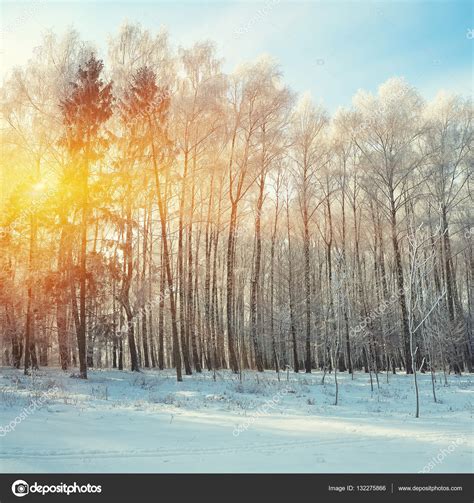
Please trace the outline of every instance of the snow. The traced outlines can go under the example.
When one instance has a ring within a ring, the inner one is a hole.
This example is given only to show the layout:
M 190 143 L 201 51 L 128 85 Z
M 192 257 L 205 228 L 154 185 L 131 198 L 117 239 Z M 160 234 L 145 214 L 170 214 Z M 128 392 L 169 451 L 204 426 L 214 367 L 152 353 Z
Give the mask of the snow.
M 448 387 L 439 376 L 436 388 L 438 403 L 433 402 L 430 375 L 420 375 L 421 418 L 415 419 L 412 377 L 403 374 L 391 375 L 379 374 L 380 391 L 375 382 L 372 393 L 368 374 L 357 373 L 353 381 L 348 374 L 339 374 L 339 405 L 334 405 L 335 393 L 334 376 L 328 373 L 323 386 L 320 371 L 312 374 L 281 374 L 279 382 L 275 372 L 245 372 L 241 383 L 238 376 L 227 371 L 218 372 L 214 381 L 212 371 L 185 377 L 183 383 L 176 382 L 174 372 L 149 370 L 138 373 L 116 370 L 90 371 L 88 381 L 76 379 L 57 369 L 43 369 L 28 378 L 19 370 L 1 368 L 0 373 L 0 452 L 0 471 L 8 473 L 89 473 L 93 472 L 192 473 L 259 472 L 363 473 L 456 472 L 468 473 L 473 471 L 472 375 L 448 376 Z M 40 404 L 8 431 L 8 425 L 35 400 Z

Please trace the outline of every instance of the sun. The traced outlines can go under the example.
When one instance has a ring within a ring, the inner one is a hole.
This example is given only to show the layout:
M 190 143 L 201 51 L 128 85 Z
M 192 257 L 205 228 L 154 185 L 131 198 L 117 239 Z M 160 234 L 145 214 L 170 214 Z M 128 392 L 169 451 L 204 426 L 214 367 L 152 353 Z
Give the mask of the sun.
M 34 185 L 33 186 L 33 191 L 36 193 L 44 191 L 46 187 L 46 184 L 43 182 L 39 182 Z

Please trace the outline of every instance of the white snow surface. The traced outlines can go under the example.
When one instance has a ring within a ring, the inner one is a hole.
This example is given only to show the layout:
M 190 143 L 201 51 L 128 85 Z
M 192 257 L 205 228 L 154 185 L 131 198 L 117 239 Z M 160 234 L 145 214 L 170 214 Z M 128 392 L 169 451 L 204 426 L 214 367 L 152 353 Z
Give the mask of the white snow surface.
M 210 372 L 185 376 L 183 382 L 177 382 L 173 371 L 146 370 L 140 373 L 114 370 L 91 370 L 87 381 L 71 378 L 70 373 L 55 369 L 42 369 L 31 376 L 24 376 L 21 370 L 0 367 L 0 450 L 0 473 L 90 473 L 94 472 L 185 473 L 267 473 L 274 472 L 347 473 L 409 473 L 427 470 L 433 473 L 473 472 L 473 424 L 472 419 L 473 375 L 449 376 L 447 387 L 439 374 L 436 389 L 438 404 L 433 401 L 430 374 L 419 375 L 421 418 L 415 418 L 415 402 L 412 377 L 401 373 L 394 375 L 379 374 L 380 387 L 371 391 L 369 375 L 361 372 L 352 379 L 347 373 L 339 374 L 339 404 L 334 406 L 335 394 L 334 374 L 327 374 L 323 385 L 321 371 L 310 374 L 281 373 L 279 381 L 275 372 L 245 372 L 241 383 L 238 376 L 228 371 Z M 19 414 L 36 400 L 37 408 L 22 419 Z

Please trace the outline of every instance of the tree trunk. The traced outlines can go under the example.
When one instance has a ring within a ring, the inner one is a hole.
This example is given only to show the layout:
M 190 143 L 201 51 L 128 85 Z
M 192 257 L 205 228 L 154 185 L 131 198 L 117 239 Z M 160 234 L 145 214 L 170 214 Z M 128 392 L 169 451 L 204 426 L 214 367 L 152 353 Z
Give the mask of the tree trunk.
M 229 229 L 227 252 L 227 282 L 226 286 L 227 298 L 226 308 L 227 316 L 227 334 L 228 340 L 229 362 L 230 367 L 234 373 L 238 372 L 239 368 L 236 356 L 234 341 L 235 337 L 234 328 L 234 278 L 235 256 L 235 238 L 237 219 L 237 204 L 232 202 Z
M 395 205 L 392 193 L 391 210 L 391 221 L 392 243 L 394 252 L 397 284 L 399 304 L 401 311 L 404 349 L 406 366 L 406 373 L 410 375 L 413 371 L 410 351 L 410 336 L 406 299 L 404 288 L 404 278 L 398 239 L 397 234 L 397 222 Z
M 256 367 L 259 372 L 263 372 L 263 364 L 261 352 L 258 342 L 257 333 L 257 300 L 260 278 L 261 256 L 262 249 L 261 232 L 261 213 L 263 204 L 263 200 L 265 181 L 265 173 L 261 174 L 259 184 L 259 194 L 257 202 L 255 222 L 255 255 L 253 275 L 251 282 L 250 307 L 251 338 L 253 343 L 255 354 Z

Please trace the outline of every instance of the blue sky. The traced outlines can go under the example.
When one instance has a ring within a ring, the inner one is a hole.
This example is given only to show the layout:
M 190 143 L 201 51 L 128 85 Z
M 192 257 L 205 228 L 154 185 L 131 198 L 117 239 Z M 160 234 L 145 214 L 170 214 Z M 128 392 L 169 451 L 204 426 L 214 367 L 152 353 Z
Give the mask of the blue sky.
M 187 46 L 200 39 L 211 39 L 216 42 L 220 55 L 226 59 L 226 70 L 231 70 L 242 61 L 252 60 L 262 53 L 268 53 L 280 62 L 286 81 L 297 91 L 309 91 L 331 111 L 340 105 L 348 106 L 354 93 L 361 88 L 374 91 L 380 83 L 392 76 L 403 76 L 429 99 L 441 88 L 472 95 L 474 32 L 473 9 L 472 2 L 418 1 L 297 1 L 269 0 L 264 2 L 198 1 L 172 1 L 120 2 L 108 0 L 96 1 L 63 1 L 35 0 L 31 2 L 1 2 L 1 40 L 2 75 L 15 65 L 24 63 L 31 55 L 32 48 L 39 44 L 42 32 L 50 28 L 59 33 L 69 26 L 75 26 L 85 39 L 95 43 L 103 54 L 107 38 L 126 20 L 139 22 L 146 28 L 157 29 L 162 25 L 167 27 L 173 44 Z

